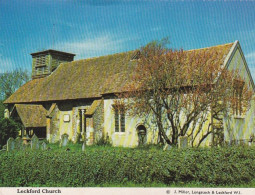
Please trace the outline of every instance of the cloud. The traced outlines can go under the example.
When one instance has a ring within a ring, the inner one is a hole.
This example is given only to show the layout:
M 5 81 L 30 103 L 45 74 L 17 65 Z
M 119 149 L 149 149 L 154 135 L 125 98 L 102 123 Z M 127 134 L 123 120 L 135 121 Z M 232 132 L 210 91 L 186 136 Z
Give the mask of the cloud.
M 15 65 L 15 64 L 12 60 L 8 58 L 4 58 L 0 57 L 0 73 L 4 73 L 5 72 L 14 70 L 16 66 Z
M 155 27 L 151 28 L 151 31 L 158 32 L 156 31 L 161 31 L 163 29 L 160 27 Z
M 84 58 L 105 55 L 113 53 L 117 53 L 124 49 L 124 42 L 128 41 L 124 37 L 123 39 L 114 37 L 110 34 L 104 34 L 96 37 L 89 38 L 72 42 L 68 42 L 60 43 L 56 44 L 56 49 L 69 52 L 76 54 L 78 58 Z
M 255 67 L 255 52 L 250 52 L 252 53 L 247 53 L 249 54 L 245 55 L 245 57 L 247 61 L 248 62 L 254 65 Z

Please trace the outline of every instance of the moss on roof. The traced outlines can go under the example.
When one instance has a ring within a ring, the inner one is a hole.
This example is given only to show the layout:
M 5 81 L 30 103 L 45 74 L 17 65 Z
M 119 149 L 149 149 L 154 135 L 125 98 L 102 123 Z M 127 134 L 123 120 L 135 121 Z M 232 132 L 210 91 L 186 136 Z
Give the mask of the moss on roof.
M 129 80 L 134 70 L 136 62 L 135 60 L 131 60 L 134 55 L 134 51 L 122 53 L 75 61 L 61 64 L 52 74 L 44 78 L 32 80 L 21 87 L 3 103 L 26 103 L 39 102 L 64 100 L 91 98 L 97 98 L 101 97 L 101 94 L 108 93 L 121 92 L 123 87 Z M 215 63 L 215 65 L 222 65 L 233 44 L 233 43 L 206 48 L 186 51 L 192 53 L 196 53 L 205 50 L 210 52 L 214 52 L 218 59 Z
M 23 124 L 26 128 L 30 127 L 46 127 L 46 109 L 41 105 L 22 104 L 15 104 L 15 107 L 18 114 Z
M 90 116 L 94 114 L 98 106 L 101 104 L 102 100 L 94 100 L 92 104 L 86 112 L 85 114 Z

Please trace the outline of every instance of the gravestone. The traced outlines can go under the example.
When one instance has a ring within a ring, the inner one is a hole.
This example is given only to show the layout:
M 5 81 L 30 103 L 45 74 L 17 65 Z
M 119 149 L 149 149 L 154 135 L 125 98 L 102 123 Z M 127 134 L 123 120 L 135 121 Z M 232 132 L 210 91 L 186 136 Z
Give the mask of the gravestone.
M 3 150 L 7 150 L 7 145 L 4 145 L 2 148 Z
M 15 149 L 18 150 L 22 150 L 23 144 L 23 140 L 19 137 L 18 136 L 15 140 Z
M 7 146 L 5 144 L 0 151 L 1 152 L 7 151 L 6 150 Z
M 28 144 L 26 144 L 22 143 L 21 147 L 21 151 L 22 149 L 23 151 L 29 149 L 30 149 L 30 145 Z
M 61 137 L 60 146 L 62 147 L 67 146 L 68 143 L 68 139 L 69 135 L 67 134 L 63 134 Z
M 7 151 L 13 151 L 15 148 L 15 142 L 13 138 L 11 136 L 7 141 Z
M 46 150 L 47 148 L 47 144 L 44 142 L 42 142 L 41 146 L 41 150 Z
M 82 147 L 82 151 L 85 151 L 86 145 L 85 141 L 84 143 L 83 141 Z
M 31 140 L 31 149 L 34 150 L 38 150 L 39 148 L 39 141 L 38 137 L 34 134 Z
M 249 141 L 248 144 L 248 146 L 254 146 L 255 144 L 254 145 L 255 142 L 253 141 Z
M 178 145 L 179 143 L 179 148 L 184 148 L 188 147 L 188 137 L 186 136 L 183 136 L 179 137 L 179 142 Z
M 10 113 L 8 109 L 5 109 L 4 112 L 4 118 L 10 118 Z

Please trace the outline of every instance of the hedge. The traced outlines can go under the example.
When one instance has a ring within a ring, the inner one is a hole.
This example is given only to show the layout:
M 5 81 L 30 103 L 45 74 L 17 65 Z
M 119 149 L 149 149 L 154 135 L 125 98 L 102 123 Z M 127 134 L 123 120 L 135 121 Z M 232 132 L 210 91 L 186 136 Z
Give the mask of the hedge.
M 126 149 L 95 150 L 83 152 L 61 151 L 57 153 L 53 151 L 36 151 L 38 152 L 28 151 L 11 153 L 3 152 L 0 155 L 0 185 L 3 186 L 63 186 L 67 187 L 84 186 L 88 186 L 88 184 L 97 185 L 108 183 L 119 183 L 132 182 L 138 184 L 159 182 L 169 185 L 173 183 L 187 182 L 198 182 L 206 184 L 223 185 L 231 185 L 247 183 L 253 180 L 255 176 L 255 148 L 231 147 L 229 148 L 220 148 L 178 149 L 174 149 L 170 151 Z

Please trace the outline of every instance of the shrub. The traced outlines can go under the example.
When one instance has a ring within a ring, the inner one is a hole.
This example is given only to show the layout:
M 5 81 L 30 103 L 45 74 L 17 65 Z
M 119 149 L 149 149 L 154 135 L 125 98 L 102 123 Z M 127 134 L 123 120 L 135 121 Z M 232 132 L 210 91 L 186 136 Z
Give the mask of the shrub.
M 3 100 L 0 99 L 0 121 L 3 117 L 4 119 L 4 113 L 5 107 L 3 103 Z
M 0 120 L 0 148 L 4 145 L 5 145 L 7 141 L 9 138 L 10 137 L 16 138 L 18 135 L 18 131 L 21 127 L 20 124 L 11 119 L 5 118 L 1 119 Z
M 169 185 L 181 183 L 198 183 L 217 186 L 236 185 L 244 184 L 252 181 L 255 176 L 255 148 L 242 148 L 238 147 L 224 148 L 204 148 L 194 149 L 190 148 L 181 150 L 175 149 L 170 151 L 154 150 L 140 150 L 120 148 L 109 148 L 105 149 L 101 148 L 96 151 L 95 147 L 92 149 L 87 148 L 86 152 L 62 151 L 39 151 L 35 152 L 31 151 L 21 151 L 14 153 L 0 153 L 0 186 L 63 186 L 67 187 L 84 186 L 102 186 L 108 183 L 125 184 L 131 182 L 138 185 L 148 185 L 154 183 L 160 183 L 165 185 Z
M 97 141 L 96 140 L 96 145 L 99 146 L 111 146 L 111 144 L 109 140 L 109 139 L 108 135 L 105 139 L 103 136 Z

